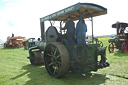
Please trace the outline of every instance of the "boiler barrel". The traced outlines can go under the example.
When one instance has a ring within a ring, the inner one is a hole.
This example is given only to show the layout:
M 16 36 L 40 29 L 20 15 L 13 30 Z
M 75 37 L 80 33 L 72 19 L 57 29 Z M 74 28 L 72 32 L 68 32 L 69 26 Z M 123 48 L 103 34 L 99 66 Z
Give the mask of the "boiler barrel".
M 46 42 L 41 42 L 38 46 L 41 51 L 44 51 L 46 46 Z

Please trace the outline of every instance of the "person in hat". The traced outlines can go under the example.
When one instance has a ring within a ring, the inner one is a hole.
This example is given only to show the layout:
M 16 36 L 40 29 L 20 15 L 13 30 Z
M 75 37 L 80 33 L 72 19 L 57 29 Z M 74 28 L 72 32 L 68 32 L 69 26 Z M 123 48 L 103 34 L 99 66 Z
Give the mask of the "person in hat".
M 68 40 L 70 44 L 75 44 L 74 38 L 75 34 L 75 24 L 72 20 L 72 17 L 70 16 L 69 15 L 66 19 L 67 21 L 64 27 L 59 29 L 63 30 L 67 29 L 66 35 Z

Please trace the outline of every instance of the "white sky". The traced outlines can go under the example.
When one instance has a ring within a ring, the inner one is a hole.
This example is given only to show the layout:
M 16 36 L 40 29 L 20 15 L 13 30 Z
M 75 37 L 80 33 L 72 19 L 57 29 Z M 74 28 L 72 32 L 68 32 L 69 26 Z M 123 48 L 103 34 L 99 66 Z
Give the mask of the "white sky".
M 106 8 L 107 8 L 108 12 L 106 15 L 98 16 L 94 18 L 94 35 L 104 35 L 115 34 L 116 32 L 116 30 L 111 28 L 111 25 L 117 21 L 124 22 L 128 22 L 128 14 L 127 10 L 128 6 L 127 0 L 88 0 L 49 0 L 0 0 L 0 39 L 4 40 L 13 33 L 16 35 L 14 36 L 23 36 L 27 38 L 31 37 L 35 37 L 36 38 L 41 36 L 40 29 L 40 22 L 39 18 L 43 17 L 60 10 L 72 5 L 73 5 L 79 2 L 88 3 L 94 3 L 102 6 Z M 91 23 L 87 21 L 86 22 L 88 29 L 88 35 L 91 31 Z M 59 27 L 59 24 L 58 25 Z

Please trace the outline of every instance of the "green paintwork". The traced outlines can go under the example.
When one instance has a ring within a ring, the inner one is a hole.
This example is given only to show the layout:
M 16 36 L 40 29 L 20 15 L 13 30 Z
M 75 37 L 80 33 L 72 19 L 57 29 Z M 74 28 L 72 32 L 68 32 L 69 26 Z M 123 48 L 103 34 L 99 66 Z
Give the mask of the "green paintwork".
M 71 16 L 73 21 L 78 20 L 80 20 L 80 24 L 82 25 L 82 17 L 83 19 L 87 18 L 91 18 L 92 24 L 92 36 L 93 34 L 93 21 L 92 17 L 98 16 L 100 15 L 107 14 L 107 9 L 101 6 L 95 4 L 89 3 L 78 3 L 76 4 L 71 6 L 56 12 L 47 16 L 40 18 L 41 30 L 41 36 L 42 44 L 41 44 L 38 46 L 30 49 L 28 53 L 32 54 L 31 50 L 35 49 L 39 49 L 40 51 L 44 51 L 44 56 L 45 66 L 49 74 L 54 77 L 59 78 L 65 75 L 65 73 L 69 71 L 69 70 L 73 72 L 84 73 L 92 71 L 96 71 L 100 68 L 103 68 L 109 66 L 109 63 L 106 62 L 106 52 L 105 54 L 106 48 L 104 47 L 99 47 L 99 44 L 95 44 L 93 43 L 85 45 L 86 44 L 80 43 L 82 44 L 77 44 L 71 45 L 68 40 L 67 38 L 68 36 L 64 34 L 62 34 L 62 30 L 58 31 L 54 25 L 51 21 L 66 21 L 64 20 L 68 17 L 66 16 Z M 45 27 L 44 22 L 46 21 L 49 20 L 51 24 L 51 26 L 45 31 Z M 101 60 L 99 62 L 98 59 L 99 54 L 101 56 Z M 61 27 L 63 23 L 60 22 L 60 27 Z M 56 67 L 59 71 L 59 74 L 56 70 Z M 54 50 L 50 47 L 54 47 L 55 49 Z M 56 49 L 57 49 L 57 54 L 56 52 L 55 48 Z M 58 55 L 59 57 L 59 58 L 57 57 Z M 81 33 L 82 35 L 82 30 Z M 81 40 L 82 42 L 82 37 Z M 45 47 L 46 45 L 46 49 Z M 82 26 L 81 27 L 82 29 Z M 55 53 L 52 53 L 53 52 Z M 31 55 L 30 56 L 31 58 Z
M 81 73 L 85 73 L 91 71 L 97 71 L 98 69 L 97 63 L 98 61 L 98 44 L 93 44 L 87 45 L 85 46 L 87 49 L 86 51 L 84 48 L 84 45 L 81 46 L 76 44 L 77 45 L 70 46 L 68 47 L 70 56 L 71 63 L 72 61 L 76 62 L 76 65 L 74 64 L 76 67 L 75 69 L 73 68 L 72 67 L 73 71 Z M 78 56 L 80 61 L 77 61 L 77 60 Z M 84 56 L 80 58 L 79 56 Z

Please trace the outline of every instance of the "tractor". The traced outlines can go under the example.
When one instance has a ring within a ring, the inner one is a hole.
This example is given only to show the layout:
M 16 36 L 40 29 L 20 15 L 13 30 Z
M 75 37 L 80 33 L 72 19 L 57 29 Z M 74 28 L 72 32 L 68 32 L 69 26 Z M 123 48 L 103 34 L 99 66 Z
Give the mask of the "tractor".
M 117 33 L 116 36 L 113 37 L 108 40 L 109 44 L 108 48 L 109 52 L 110 53 L 114 53 L 114 50 L 115 48 L 120 50 L 123 52 L 121 53 L 126 53 L 128 48 L 128 33 L 126 32 L 125 34 L 125 31 L 127 31 L 126 28 L 127 26 L 128 28 L 128 23 L 120 22 L 118 22 L 114 24 L 113 23 L 112 28 L 116 28 Z
M 55 22 L 59 22 L 59 27 L 62 27 L 62 23 L 63 25 L 67 16 L 71 16 L 74 18 L 71 20 L 75 21 L 80 20 L 80 24 L 83 24 L 82 23 L 82 19 L 86 19 L 87 18 L 91 21 L 92 29 L 92 37 L 93 37 L 93 21 L 93 17 L 102 15 L 107 14 L 107 9 L 99 5 L 90 3 L 78 3 L 74 5 L 73 5 L 61 10 L 47 16 L 40 18 L 41 32 L 41 42 L 37 45 L 30 48 L 29 49 L 29 56 L 26 58 L 30 59 L 31 64 L 36 65 L 44 64 L 48 74 L 56 78 L 60 78 L 64 76 L 68 71 L 72 72 L 84 74 L 91 71 L 97 71 L 98 69 L 107 67 L 110 65 L 107 61 L 106 52 L 106 47 L 102 46 L 101 47 L 99 43 L 94 43 L 94 38 L 93 38 L 91 43 L 83 44 L 84 43 L 76 44 L 78 43 L 73 44 L 69 44 L 68 39 L 67 41 L 67 36 L 65 35 L 65 31 L 63 31 L 59 29 L 55 26 L 54 25 Z M 50 23 L 50 27 L 49 25 L 48 29 L 45 29 L 45 21 L 49 21 Z M 84 37 L 81 37 L 81 41 L 82 41 Z M 81 33 L 82 31 L 82 26 L 80 25 L 81 27 Z
M 7 37 L 7 40 L 4 44 L 4 48 L 19 48 L 23 47 L 23 41 L 25 37 L 19 36 L 14 36 L 10 37 Z M 12 33 L 12 35 L 13 35 L 13 34 Z

